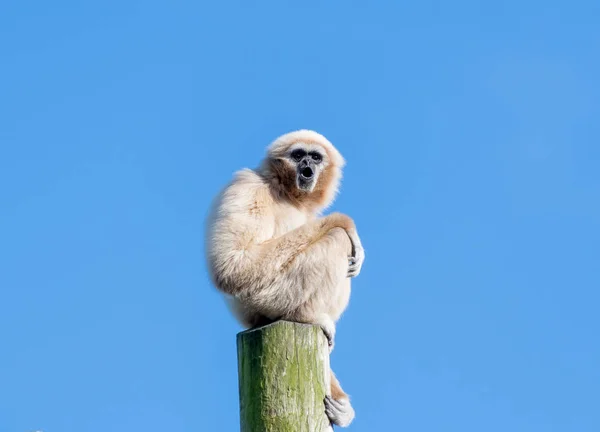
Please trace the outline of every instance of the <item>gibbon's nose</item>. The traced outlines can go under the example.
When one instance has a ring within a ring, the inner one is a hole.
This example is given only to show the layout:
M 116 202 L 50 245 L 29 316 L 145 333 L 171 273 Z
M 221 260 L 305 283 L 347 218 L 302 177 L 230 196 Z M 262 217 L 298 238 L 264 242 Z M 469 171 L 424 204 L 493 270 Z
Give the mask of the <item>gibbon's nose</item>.
M 314 173 L 312 169 L 312 168 L 307 166 L 301 170 L 301 176 L 307 179 L 311 179 L 313 177 Z

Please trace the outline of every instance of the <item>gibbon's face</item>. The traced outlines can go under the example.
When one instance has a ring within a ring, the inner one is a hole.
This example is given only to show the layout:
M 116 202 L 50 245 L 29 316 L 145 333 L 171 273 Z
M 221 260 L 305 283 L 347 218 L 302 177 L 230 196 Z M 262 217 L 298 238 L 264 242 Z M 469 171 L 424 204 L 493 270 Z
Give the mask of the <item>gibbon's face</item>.
M 309 193 L 313 191 L 318 181 L 319 177 L 327 163 L 327 157 L 326 153 L 322 147 L 317 145 L 298 144 L 293 145 L 288 149 L 287 156 L 288 163 L 290 163 L 295 170 L 296 185 L 299 190 Z

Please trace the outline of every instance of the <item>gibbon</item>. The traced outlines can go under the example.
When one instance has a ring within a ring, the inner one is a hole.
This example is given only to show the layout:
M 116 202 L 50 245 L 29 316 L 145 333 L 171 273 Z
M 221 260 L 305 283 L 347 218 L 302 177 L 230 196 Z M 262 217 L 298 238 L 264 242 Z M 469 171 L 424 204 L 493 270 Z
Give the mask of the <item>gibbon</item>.
M 336 213 L 323 217 L 318 216 L 335 198 L 345 162 L 338 150 L 321 134 L 308 130 L 299 130 L 282 135 L 270 144 L 265 158 L 257 170 L 244 169 L 236 173 L 233 180 L 218 197 L 207 223 L 207 255 L 209 271 L 214 284 L 224 294 L 234 314 L 245 327 L 254 327 L 280 319 L 321 325 L 332 350 L 335 333 L 335 323 L 347 306 L 350 295 L 350 278 L 358 275 L 364 260 L 364 251 L 353 220 L 344 214 Z M 332 372 L 330 395 L 325 400 L 325 410 L 331 422 L 340 426 L 349 426 L 355 415 L 349 399 Z

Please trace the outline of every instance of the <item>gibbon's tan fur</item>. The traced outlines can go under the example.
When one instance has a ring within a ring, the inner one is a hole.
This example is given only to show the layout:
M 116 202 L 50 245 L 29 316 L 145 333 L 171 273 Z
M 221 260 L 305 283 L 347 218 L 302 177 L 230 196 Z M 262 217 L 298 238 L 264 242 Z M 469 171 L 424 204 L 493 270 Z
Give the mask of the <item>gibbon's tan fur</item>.
M 336 322 L 348 304 L 350 293 L 350 278 L 358 275 L 365 256 L 353 219 L 337 212 L 324 217 L 318 216 L 335 198 L 345 162 L 342 156 L 325 137 L 313 131 L 301 130 L 282 135 L 267 148 L 267 155 L 257 170 L 245 169 L 236 173 L 233 180 L 218 197 L 208 222 L 207 255 L 210 273 L 215 286 L 224 293 L 233 312 L 244 326 L 252 327 L 280 319 L 321 325 L 333 348 Z M 348 425 L 355 415 L 348 396 L 332 373 L 331 396 L 325 400 L 325 410 L 332 422 L 342 426 Z

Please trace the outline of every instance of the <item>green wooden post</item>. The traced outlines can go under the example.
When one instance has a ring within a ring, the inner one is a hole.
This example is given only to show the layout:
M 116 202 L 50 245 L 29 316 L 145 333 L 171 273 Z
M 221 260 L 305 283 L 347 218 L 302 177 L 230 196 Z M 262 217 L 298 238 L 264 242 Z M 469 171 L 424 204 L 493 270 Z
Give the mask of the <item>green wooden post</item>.
M 237 336 L 240 412 L 241 432 L 318 432 L 333 431 L 324 410 L 324 396 L 329 393 L 330 374 L 328 345 L 322 331 L 319 326 L 279 321 L 266 326 L 241 332 Z

